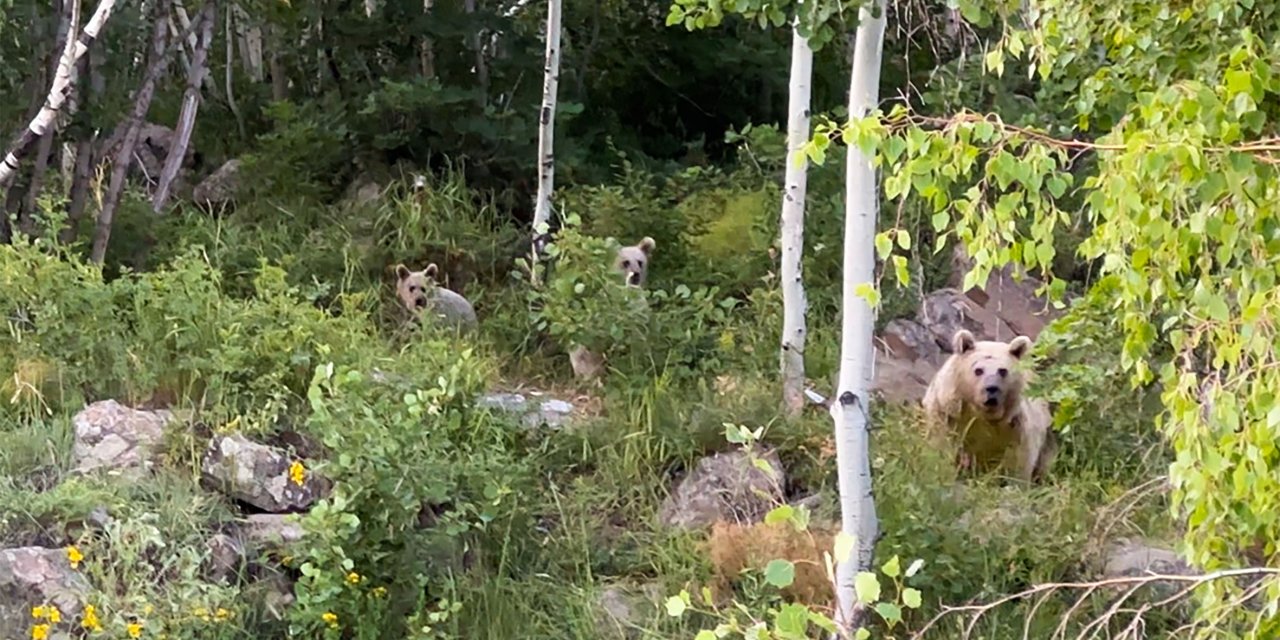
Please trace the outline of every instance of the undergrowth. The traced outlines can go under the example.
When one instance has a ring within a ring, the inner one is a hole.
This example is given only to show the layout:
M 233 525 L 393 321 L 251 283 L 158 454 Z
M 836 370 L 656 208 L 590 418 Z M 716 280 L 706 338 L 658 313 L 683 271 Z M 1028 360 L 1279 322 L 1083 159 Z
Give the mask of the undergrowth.
M 140 623 L 153 638 L 333 637 L 610 638 L 598 602 L 605 590 L 626 592 L 633 602 L 632 632 L 648 637 L 688 637 L 723 620 L 730 599 L 752 612 L 796 612 L 793 595 L 823 610 L 820 564 L 838 516 L 830 417 L 817 410 L 790 421 L 779 416 L 774 374 L 781 302 L 771 257 L 776 192 L 757 188 L 772 159 L 757 158 L 744 173 L 656 178 L 626 164 L 616 187 L 569 189 L 550 282 L 535 291 L 521 275 L 522 233 L 495 221 L 493 200 L 451 174 L 423 185 L 396 182 L 377 203 L 328 207 L 254 199 L 228 218 L 179 211 L 155 227 L 136 272 L 111 263 L 105 272 L 81 260 L 80 248 L 24 240 L 0 247 L 0 375 L 0 541 L 5 546 L 75 547 L 98 625 L 118 638 Z M 1158 493 L 1127 503 L 1126 492 L 1163 472 L 1167 454 L 1149 429 L 1152 405 L 1099 390 L 1121 384 L 1104 292 L 1101 288 L 1039 339 L 1037 388 L 1059 406 L 1060 461 L 1047 485 L 1025 490 L 991 479 L 958 484 L 949 460 L 924 445 L 916 409 L 875 405 L 872 454 L 881 531 L 877 567 L 894 556 L 925 561 L 909 578 L 880 572 L 887 599 L 917 589 L 923 601 L 899 612 L 905 625 L 918 627 L 943 605 L 993 599 L 1036 583 L 1090 575 L 1100 551 L 1116 534 L 1173 537 Z M 210 540 L 249 513 L 244 506 L 200 489 L 200 458 L 211 437 L 234 430 L 272 443 L 291 433 L 316 442 L 319 453 L 295 452 L 303 469 L 336 480 L 336 490 L 299 519 L 308 536 L 288 557 L 258 558 L 224 582 L 209 579 Z M 660 507 L 674 483 L 706 454 L 733 449 L 725 425 L 754 429 L 785 463 L 787 499 L 810 498 L 813 509 L 775 526 L 799 526 L 822 544 L 797 546 L 795 535 L 671 531 L 657 522 Z M 112 398 L 127 404 L 173 408 L 179 417 L 148 483 L 74 473 L 72 416 L 87 403 Z M 395 263 L 438 263 L 450 286 L 466 292 L 480 314 L 482 331 L 459 342 L 440 333 L 400 338 L 391 322 L 388 268 Z M 837 357 L 835 225 L 819 200 L 812 236 L 808 371 L 813 379 L 832 379 Z M 474 398 L 488 388 L 524 385 L 564 390 L 599 408 L 565 430 L 524 429 L 499 413 L 475 409 Z M 648 288 L 628 291 L 608 272 L 610 248 L 642 235 L 659 239 Z M 572 381 L 565 352 L 573 342 L 606 352 L 610 369 L 598 388 Z M 991 612 L 979 629 L 985 638 L 1020 638 L 1031 603 L 1017 602 Z M 778 589 L 767 570 L 775 552 L 808 562 L 803 589 Z M 293 606 L 279 608 L 264 585 L 274 573 L 296 581 Z M 1033 629 L 1048 629 L 1069 604 L 1054 600 L 1037 611 Z M 672 616 L 670 596 L 689 593 L 688 614 Z M 947 274 L 920 258 L 927 287 Z M 941 625 L 929 637 L 954 637 L 956 626 Z M 701 603 L 701 589 L 714 587 L 714 603 Z

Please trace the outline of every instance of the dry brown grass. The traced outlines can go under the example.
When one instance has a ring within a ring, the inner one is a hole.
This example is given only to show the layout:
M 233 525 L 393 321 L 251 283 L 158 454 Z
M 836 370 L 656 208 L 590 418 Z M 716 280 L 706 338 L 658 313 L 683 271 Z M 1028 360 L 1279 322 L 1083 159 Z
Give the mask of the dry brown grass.
M 834 593 L 824 567 L 823 553 L 833 548 L 835 532 L 812 526 L 807 531 L 797 531 L 790 523 L 764 524 L 741 524 L 721 522 L 714 525 L 706 542 L 713 569 L 713 586 L 718 598 L 729 591 L 745 569 L 762 571 L 771 560 L 780 559 L 791 561 L 795 566 L 795 580 L 782 593 L 788 597 L 815 606 L 831 606 Z

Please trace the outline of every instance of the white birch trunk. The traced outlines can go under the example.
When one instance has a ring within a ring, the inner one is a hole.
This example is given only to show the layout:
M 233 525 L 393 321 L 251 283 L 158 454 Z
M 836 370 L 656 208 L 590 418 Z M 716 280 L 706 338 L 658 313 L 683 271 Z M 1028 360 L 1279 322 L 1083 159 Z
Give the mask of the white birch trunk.
M 99 33 L 114 8 L 115 0 L 102 0 L 82 32 L 76 38 L 69 35 L 56 71 L 45 103 L 0 163 L 0 189 L 6 186 L 13 178 L 27 149 L 34 140 L 44 135 L 54 123 L 71 89 L 76 62 L 82 57 Z
M 531 277 L 537 282 L 536 263 L 541 251 L 542 239 L 548 231 L 551 213 L 551 196 L 554 186 L 554 155 L 553 151 L 554 123 L 560 66 L 561 18 L 561 0 L 549 0 L 546 30 L 546 46 L 543 97 L 539 118 L 538 173 L 538 188 L 533 225 L 533 245 Z
M 858 570 L 869 570 L 878 533 L 878 522 L 872 490 L 869 453 L 869 396 L 874 370 L 873 330 L 875 311 L 858 290 L 873 287 L 875 260 L 874 245 L 879 201 L 875 170 L 869 157 L 856 145 L 850 145 L 848 151 L 846 185 L 841 361 L 837 398 L 831 405 L 835 433 L 843 533 L 854 538 L 855 544 L 851 557 L 836 558 L 837 606 L 835 621 L 844 632 L 850 634 L 860 624 L 863 608 L 855 601 L 854 578 Z M 883 37 L 885 26 L 885 0 L 875 0 L 872 6 L 860 10 L 853 57 L 849 103 L 849 118 L 862 118 L 877 107 Z
M 781 238 L 781 282 L 784 312 L 780 356 L 784 408 L 793 418 L 802 411 L 806 402 L 804 394 L 805 378 L 804 352 L 807 332 L 806 323 L 807 303 L 802 274 L 802 262 L 804 243 L 804 223 L 807 175 L 807 160 L 802 149 L 810 134 L 809 120 L 813 51 L 797 29 L 793 28 L 787 131 L 788 151 L 785 172 L 785 187 L 781 208 L 780 234 Z

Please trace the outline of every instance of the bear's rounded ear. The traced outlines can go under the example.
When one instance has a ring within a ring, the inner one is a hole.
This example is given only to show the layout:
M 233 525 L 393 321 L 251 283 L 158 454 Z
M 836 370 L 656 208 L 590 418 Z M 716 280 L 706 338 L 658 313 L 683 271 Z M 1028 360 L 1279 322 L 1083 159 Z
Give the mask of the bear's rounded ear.
M 1031 339 L 1025 336 L 1020 336 L 1011 341 L 1009 348 L 1010 354 L 1015 358 L 1020 359 L 1029 351 L 1032 344 Z
M 952 342 L 953 353 L 958 354 L 965 354 L 975 348 L 975 339 L 972 333 L 966 329 L 961 329 L 954 334 Z
M 424 271 L 425 275 L 430 278 L 434 278 L 438 272 L 438 268 L 436 264 L 430 262 Z
M 409 269 L 403 264 L 397 264 L 395 267 L 395 272 L 399 280 L 403 280 L 407 278 L 411 273 Z
M 646 236 L 640 242 L 638 246 L 644 254 L 649 255 L 653 251 L 656 246 L 656 243 L 654 239 Z

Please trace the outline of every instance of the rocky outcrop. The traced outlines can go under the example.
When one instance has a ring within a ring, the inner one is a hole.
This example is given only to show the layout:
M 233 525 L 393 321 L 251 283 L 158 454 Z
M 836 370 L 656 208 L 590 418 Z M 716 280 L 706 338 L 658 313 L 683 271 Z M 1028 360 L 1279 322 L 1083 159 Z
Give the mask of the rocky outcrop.
M 91 404 L 74 416 L 73 423 L 75 434 L 72 455 L 75 462 L 75 472 L 88 473 L 101 470 L 109 473 L 137 477 L 151 468 L 151 454 L 163 437 L 165 427 L 173 419 L 169 411 L 141 411 L 124 406 L 112 399 Z
M 265 512 L 278 513 L 303 510 L 328 492 L 329 484 L 326 480 L 308 471 L 297 461 L 292 460 L 280 450 L 251 441 L 239 434 L 215 437 L 211 442 L 202 462 L 202 481 L 210 488 Z
M 756 453 L 774 472 L 769 474 L 754 465 L 750 457 L 744 451 L 736 450 L 728 452 L 721 452 L 701 459 L 662 504 L 659 516 L 662 525 L 687 529 L 697 529 L 721 520 L 736 522 L 755 522 L 761 520 L 767 512 L 783 500 L 786 475 L 779 458 L 774 452 Z

